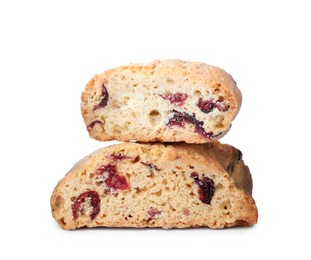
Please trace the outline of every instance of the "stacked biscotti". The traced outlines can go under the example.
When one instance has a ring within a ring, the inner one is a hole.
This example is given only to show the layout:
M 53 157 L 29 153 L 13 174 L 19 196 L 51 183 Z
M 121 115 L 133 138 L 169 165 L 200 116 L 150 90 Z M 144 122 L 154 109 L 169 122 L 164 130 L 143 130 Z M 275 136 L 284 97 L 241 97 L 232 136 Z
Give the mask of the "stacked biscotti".
M 82 227 L 151 227 L 174 228 L 199 227 L 221 228 L 237 226 L 250 226 L 257 223 L 258 214 L 255 202 L 252 197 L 252 179 L 248 167 L 243 163 L 241 151 L 229 145 L 221 144 L 218 140 L 229 131 L 232 122 L 238 113 L 241 105 L 241 94 L 233 78 L 222 69 L 202 63 L 177 60 L 162 60 L 144 64 L 133 64 L 108 70 L 94 77 L 90 80 L 82 94 L 81 111 L 90 137 L 100 141 L 116 140 L 122 143 L 99 149 L 78 162 L 55 187 L 51 199 L 52 215 L 63 229 L 74 229 Z

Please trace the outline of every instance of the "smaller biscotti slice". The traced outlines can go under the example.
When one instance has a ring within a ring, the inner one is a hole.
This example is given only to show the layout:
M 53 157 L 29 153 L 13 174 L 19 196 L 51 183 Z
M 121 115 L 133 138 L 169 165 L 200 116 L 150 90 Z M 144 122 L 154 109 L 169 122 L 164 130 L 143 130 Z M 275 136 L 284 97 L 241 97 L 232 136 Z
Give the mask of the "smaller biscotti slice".
M 169 142 L 206 143 L 218 139 L 228 131 L 241 106 L 241 94 L 233 78 L 222 69 L 199 62 L 189 62 L 178 60 L 160 60 L 149 63 L 143 64 L 133 64 L 108 70 L 90 80 L 82 94 L 81 111 L 90 136 L 101 141 L 115 140 L 122 141 L 136 140 L 142 142 L 152 142 L 156 141 Z
M 237 226 L 249 226 L 256 223 L 258 215 L 255 203 L 251 196 L 252 186 L 252 179 L 248 168 L 243 162 L 241 152 L 233 147 L 216 142 L 201 145 L 185 144 L 150 144 L 124 143 L 100 149 L 77 163 L 57 185 L 51 198 L 52 215 L 63 229 L 74 229 L 82 227 L 147 227 L 180 228 L 204 226 L 212 228 L 221 228 Z

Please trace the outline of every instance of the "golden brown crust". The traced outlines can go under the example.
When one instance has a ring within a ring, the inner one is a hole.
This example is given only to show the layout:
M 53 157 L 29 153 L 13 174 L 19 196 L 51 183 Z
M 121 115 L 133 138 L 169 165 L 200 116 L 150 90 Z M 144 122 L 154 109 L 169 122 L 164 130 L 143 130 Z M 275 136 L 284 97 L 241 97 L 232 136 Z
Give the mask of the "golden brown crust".
M 249 181 L 251 177 L 241 158 L 233 155 L 236 151 L 233 147 L 216 142 L 211 144 L 193 145 L 180 143 L 176 144 L 152 144 L 125 143 L 103 148 L 86 157 L 76 164 L 57 185 L 51 197 L 52 215 L 63 229 L 73 229 L 85 226 L 90 227 L 102 226 L 111 227 L 147 227 L 180 228 L 204 226 L 215 228 L 221 228 L 235 226 L 249 226 L 257 223 L 258 214 L 255 203 L 249 192 Z M 123 190 L 113 190 L 105 188 L 102 183 L 98 182 L 96 173 L 99 167 L 115 164 L 119 174 L 126 177 L 130 188 Z M 89 217 L 93 210 L 85 204 L 77 219 L 73 219 L 73 205 L 81 193 L 92 190 L 98 192 L 100 199 L 100 211 L 93 220 Z M 215 191 L 210 205 L 202 202 L 199 198 L 199 187 L 191 176 L 194 171 L 201 179 L 205 176 L 214 181 Z M 125 157 L 119 160 L 110 155 L 120 154 Z M 235 169 L 227 169 L 230 164 L 234 165 L 241 164 Z M 246 183 L 243 179 L 249 179 Z
M 102 122 L 87 128 L 91 137 L 100 141 L 116 140 L 121 141 L 127 141 L 136 140 L 142 142 L 171 142 L 206 143 L 221 138 L 230 128 L 232 122 L 238 113 L 241 105 L 242 99 L 241 93 L 232 77 L 222 69 L 199 62 L 190 62 L 178 60 L 158 60 L 144 64 L 132 64 L 108 70 L 92 78 L 87 85 L 81 96 L 81 110 L 86 126 L 90 126 L 96 120 Z M 207 138 L 195 132 L 191 126 L 185 128 L 177 127 L 167 127 L 168 120 L 172 115 L 171 110 L 177 110 L 191 115 L 195 114 L 197 120 L 204 122 L 203 126 L 206 132 L 213 132 L 212 138 Z M 211 113 L 205 114 L 199 109 L 197 105 L 199 98 L 206 99 L 223 99 L 229 107 L 228 111 L 222 113 L 215 109 Z M 180 92 L 189 95 L 184 105 L 179 107 L 179 103 L 171 104 L 159 96 L 168 92 L 172 94 Z M 104 84 L 109 94 L 109 100 L 106 107 L 94 110 L 94 106 L 99 103 L 103 95 L 102 83 Z

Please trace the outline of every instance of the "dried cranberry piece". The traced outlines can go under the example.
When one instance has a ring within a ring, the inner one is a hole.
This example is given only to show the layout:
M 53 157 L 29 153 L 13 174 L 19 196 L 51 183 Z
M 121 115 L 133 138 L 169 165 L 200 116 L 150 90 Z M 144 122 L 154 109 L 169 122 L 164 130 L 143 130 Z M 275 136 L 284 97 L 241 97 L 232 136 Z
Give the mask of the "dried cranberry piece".
M 191 174 L 191 178 L 193 178 L 195 182 L 199 187 L 198 190 L 199 194 L 199 198 L 203 203 L 210 204 L 215 191 L 214 182 L 213 180 L 207 177 L 203 176 L 202 180 L 200 179 L 198 173 L 194 172 L 192 173 Z
M 125 176 L 118 174 L 117 170 L 116 165 L 112 164 L 107 164 L 109 165 L 103 165 L 99 167 L 96 171 L 96 175 L 99 177 L 102 177 L 104 182 L 107 186 L 109 189 L 120 190 L 125 190 L 129 188 L 129 185 L 127 181 Z M 97 181 L 98 183 L 102 183 L 102 181 Z
M 221 134 L 221 133 L 217 135 L 212 135 L 214 134 L 210 131 L 211 132 L 206 132 L 204 128 L 203 127 L 199 125 L 200 126 L 196 126 L 195 129 L 195 133 L 197 133 L 204 137 L 208 139 L 212 139 L 212 138 L 216 137 Z
M 195 114 L 191 115 L 185 112 L 181 112 L 174 110 L 170 111 L 173 112 L 173 116 L 169 121 L 167 124 L 169 126 L 175 126 L 184 127 L 187 122 L 196 126 L 201 126 L 204 124 L 203 121 L 199 121 L 195 118 Z
M 117 190 L 124 190 L 128 189 L 128 184 L 126 179 L 125 176 L 114 174 L 115 175 L 110 175 L 105 181 L 106 185 L 110 188 Z
M 178 106 L 183 106 L 185 102 L 185 101 L 188 97 L 188 94 L 184 93 L 176 92 L 178 93 L 173 94 L 169 93 L 163 94 L 159 94 L 159 96 L 166 100 L 169 100 L 171 104 L 176 103 L 177 103 Z
M 168 120 L 167 126 L 172 127 L 170 126 L 175 126 L 184 127 L 186 123 L 193 124 L 195 127 L 194 132 L 199 134 L 204 137 L 208 139 L 213 139 L 211 138 L 215 137 L 212 132 L 206 132 L 204 128 L 202 127 L 204 123 L 203 121 L 200 121 L 195 118 L 195 114 L 191 115 L 185 112 L 181 112 L 174 110 L 172 110 L 173 114 L 173 117 Z
M 147 212 L 151 219 L 152 218 L 153 218 L 157 215 L 161 214 L 161 210 L 160 212 L 158 209 L 151 207 Z
M 76 220 L 78 217 L 79 213 L 81 210 L 81 204 L 82 204 L 86 202 L 92 207 L 92 212 L 90 215 L 91 220 L 95 219 L 96 215 L 99 213 L 100 209 L 100 198 L 97 192 L 95 191 L 90 190 L 88 191 L 83 192 L 85 193 L 80 194 L 72 206 L 72 212 L 74 220 Z M 89 201 L 86 200 L 89 198 Z
M 228 111 L 229 107 L 229 105 L 228 105 L 223 102 L 219 100 L 218 99 L 215 103 L 213 99 L 205 100 L 204 100 L 201 98 L 200 98 L 197 104 L 197 105 L 200 109 L 202 112 L 207 114 L 211 112 L 212 112 L 215 107 L 220 111 L 223 112 Z
M 160 171 L 160 168 L 156 165 L 152 163 L 145 162 L 141 162 L 141 164 L 142 164 L 149 167 L 151 169 L 153 169 L 157 171 Z
M 87 130 L 93 129 L 92 128 L 96 125 L 94 124 L 99 124 L 103 125 L 103 122 L 99 120 L 95 120 L 93 121 L 88 125 L 87 126 Z
M 197 105 L 200 109 L 202 112 L 207 114 L 211 112 L 214 109 L 215 105 L 213 101 L 213 99 L 203 101 L 203 100 L 204 99 L 200 98 Z
M 109 98 L 109 94 L 103 82 L 102 87 L 102 96 L 103 96 L 99 104 L 98 104 L 93 107 L 93 111 L 94 111 L 101 108 L 105 107 L 107 105 Z

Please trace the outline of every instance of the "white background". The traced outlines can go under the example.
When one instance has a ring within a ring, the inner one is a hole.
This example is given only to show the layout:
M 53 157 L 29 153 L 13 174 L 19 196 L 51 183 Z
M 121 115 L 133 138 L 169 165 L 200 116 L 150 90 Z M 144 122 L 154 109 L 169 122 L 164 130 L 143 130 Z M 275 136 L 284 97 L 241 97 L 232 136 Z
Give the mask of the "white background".
M 260 259 L 288 257 L 298 259 L 310 259 L 310 206 L 310 154 L 310 91 L 311 47 L 310 32 L 311 16 L 307 1 L 136 1 L 0 1 L 0 108 L 1 196 L 0 213 L 1 259 L 99 259 L 103 258 L 130 259 Z M 109 68 L 133 62 L 146 62 L 168 58 L 200 61 L 221 67 L 232 74 L 243 94 L 243 104 L 230 132 L 222 141 L 235 146 L 243 151 L 245 161 L 252 171 L 254 184 L 253 194 L 259 210 L 259 223 L 253 227 L 221 230 L 201 229 L 173 230 L 149 229 L 99 229 L 68 231 L 61 230 L 51 216 L 49 200 L 54 187 L 74 163 L 97 148 L 107 145 L 89 138 L 80 113 L 80 95 L 85 85 L 92 76 Z

